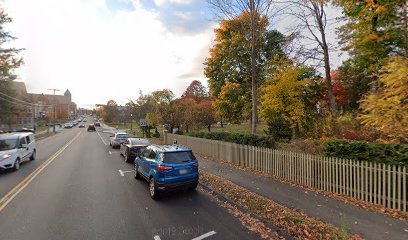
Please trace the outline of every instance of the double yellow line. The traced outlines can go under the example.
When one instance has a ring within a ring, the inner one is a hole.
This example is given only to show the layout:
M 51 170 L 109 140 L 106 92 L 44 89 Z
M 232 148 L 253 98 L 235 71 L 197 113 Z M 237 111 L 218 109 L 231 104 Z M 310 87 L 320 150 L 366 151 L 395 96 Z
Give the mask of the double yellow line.
M 55 153 L 38 167 L 29 175 L 16 186 L 11 190 L 3 197 L 0 200 L 0 213 L 13 199 L 33 181 L 36 176 L 40 173 L 52 162 L 70 145 L 78 138 L 81 133 L 82 132 L 78 132 L 78 134 L 67 143 L 59 150 Z

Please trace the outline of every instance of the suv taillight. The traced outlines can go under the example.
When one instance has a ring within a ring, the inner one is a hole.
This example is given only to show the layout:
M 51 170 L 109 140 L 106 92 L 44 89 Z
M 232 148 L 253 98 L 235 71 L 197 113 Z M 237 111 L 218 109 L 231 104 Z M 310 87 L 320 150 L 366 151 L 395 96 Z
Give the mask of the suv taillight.
M 168 166 L 164 166 L 158 165 L 160 166 L 157 166 L 158 171 L 161 172 L 167 172 L 172 171 L 172 167 Z

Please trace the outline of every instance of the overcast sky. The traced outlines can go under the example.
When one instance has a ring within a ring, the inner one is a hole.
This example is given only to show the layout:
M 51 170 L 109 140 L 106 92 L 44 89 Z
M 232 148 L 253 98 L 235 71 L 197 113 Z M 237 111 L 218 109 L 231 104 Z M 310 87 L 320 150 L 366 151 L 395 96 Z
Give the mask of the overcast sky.
M 197 79 L 206 84 L 206 80 L 203 74 L 203 63 L 208 54 L 214 37 L 213 30 L 217 25 L 205 0 L 3 0 L 6 12 L 13 18 L 13 23 L 8 26 L 12 34 L 19 39 L 14 44 L 25 49 L 22 53 L 25 63 L 19 72 L 21 80 L 25 82 L 29 92 L 40 93 L 47 92 L 47 88 L 61 89 L 61 95 L 67 88 L 71 91 L 74 101 L 80 106 L 92 107 L 94 103 L 105 103 L 111 98 L 121 104 L 138 97 L 139 89 L 146 93 L 159 89 L 170 88 L 176 95 L 180 95 L 191 81 Z

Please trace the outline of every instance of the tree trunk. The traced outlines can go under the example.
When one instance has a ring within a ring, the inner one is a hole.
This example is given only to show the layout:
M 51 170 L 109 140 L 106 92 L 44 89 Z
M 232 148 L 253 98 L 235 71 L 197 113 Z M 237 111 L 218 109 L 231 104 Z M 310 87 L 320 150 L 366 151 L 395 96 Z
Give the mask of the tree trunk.
M 211 124 L 210 124 L 206 127 L 208 128 L 208 132 L 211 132 Z
M 331 77 L 330 60 L 328 46 L 326 40 L 326 36 L 323 21 L 323 16 L 319 16 L 317 9 L 316 10 L 317 5 L 313 5 L 315 6 L 315 12 L 317 21 L 319 26 L 319 30 L 322 38 L 321 46 L 324 54 L 324 62 L 325 74 L 327 82 L 327 87 L 329 102 L 330 110 L 332 114 L 333 120 L 332 119 L 333 130 L 333 134 L 337 136 L 338 134 L 339 136 L 339 130 L 337 122 L 337 108 L 334 93 L 333 95 L 333 90 Z
M 254 0 L 250 0 L 251 22 L 251 51 L 252 83 L 252 111 L 251 132 L 252 134 L 256 134 L 257 129 L 257 94 L 256 73 L 256 47 L 255 45 L 256 41 L 255 20 L 255 5 Z

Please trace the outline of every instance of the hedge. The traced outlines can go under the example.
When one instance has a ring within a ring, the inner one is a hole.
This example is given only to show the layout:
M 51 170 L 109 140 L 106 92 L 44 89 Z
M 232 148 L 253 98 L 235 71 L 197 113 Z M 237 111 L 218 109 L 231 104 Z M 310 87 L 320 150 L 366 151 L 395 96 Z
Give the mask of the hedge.
M 245 145 L 255 146 L 258 147 L 273 148 L 275 147 L 275 143 L 272 138 L 264 136 L 250 135 L 222 132 L 191 132 L 193 133 L 188 133 L 189 136 L 208 139 L 223 141 L 235 143 Z
M 371 162 L 391 164 L 400 165 L 408 165 L 408 146 L 401 144 L 373 143 L 371 143 L 360 141 L 336 140 L 328 140 L 324 145 L 324 153 L 326 156 L 343 158 L 347 159 L 371 161 Z

